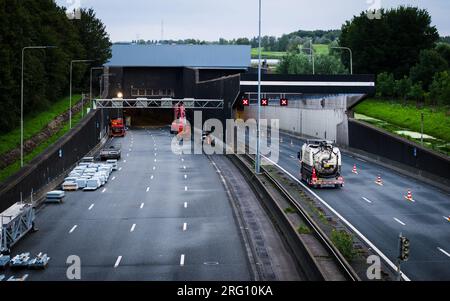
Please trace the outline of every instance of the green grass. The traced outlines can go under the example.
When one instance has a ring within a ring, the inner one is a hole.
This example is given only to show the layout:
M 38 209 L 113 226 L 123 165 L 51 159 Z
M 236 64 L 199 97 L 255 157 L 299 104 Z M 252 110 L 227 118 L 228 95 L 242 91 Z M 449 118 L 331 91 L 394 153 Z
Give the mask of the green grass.
M 313 47 L 316 55 L 328 55 L 329 53 L 329 45 L 325 44 L 314 44 Z
M 24 156 L 24 164 L 28 163 L 31 161 L 59 139 L 65 134 L 69 131 L 69 122 L 65 122 L 63 127 L 56 133 L 44 142 L 38 145 L 33 151 L 28 154 Z M 2 182 L 12 175 L 20 170 L 20 159 L 0 171 L 0 182 Z M 72 115 L 72 127 L 79 123 L 81 119 L 81 112 L 77 112 L 79 113 Z
M 341 230 L 334 230 L 333 228 L 331 235 L 331 240 L 333 243 L 345 258 L 349 261 L 353 260 L 356 255 L 356 253 L 353 244 L 353 236 L 345 231 Z
M 59 115 L 60 115 L 69 109 L 69 96 L 51 105 L 46 111 L 38 113 L 32 116 L 26 117 L 24 121 L 24 140 L 29 139 L 37 134 L 53 120 Z M 19 127 L 7 133 L 0 135 L 0 155 L 12 150 L 20 145 L 20 125 Z M 72 100 L 74 105 L 81 100 L 81 95 L 73 95 Z
M 448 107 L 428 108 L 424 108 L 420 109 L 416 108 L 415 104 L 410 102 L 405 107 L 401 104 L 390 101 L 377 99 L 369 99 L 364 101 L 355 107 L 355 112 L 364 115 L 382 120 L 399 127 L 417 132 L 421 132 L 421 113 L 424 112 L 424 133 L 449 143 L 450 141 L 450 117 L 448 113 L 450 109 Z
M 266 51 L 263 48 L 261 54 L 261 55 L 263 59 L 280 59 L 287 54 L 285 53 L 287 52 Z M 257 59 L 258 57 L 258 48 L 253 48 L 251 51 L 251 55 L 253 59 Z

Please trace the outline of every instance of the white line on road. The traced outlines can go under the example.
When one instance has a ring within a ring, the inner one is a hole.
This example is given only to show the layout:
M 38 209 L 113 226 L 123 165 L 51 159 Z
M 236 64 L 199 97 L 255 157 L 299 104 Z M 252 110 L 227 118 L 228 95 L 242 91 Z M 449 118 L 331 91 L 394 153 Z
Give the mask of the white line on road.
M 187 185 L 186 187 L 185 185 L 185 191 L 189 190 L 188 189 Z
M 186 169 L 186 166 L 183 166 L 183 169 Z
M 184 162 L 184 158 L 181 158 L 181 161 Z
M 449 257 L 450 257 L 450 253 L 446 252 L 446 251 L 439 247 L 437 249 L 444 254 Z
M 127 157 L 129 157 L 129 154 L 127 152 Z
M 136 225 L 137 224 L 133 224 L 130 230 L 130 232 L 134 232 Z
M 355 157 L 355 159 L 363 162 L 368 162 L 360 158 Z
M 126 160 L 124 160 L 123 163 L 126 163 Z
M 143 209 L 144 205 L 144 203 L 141 203 L 140 208 L 141 209 Z
M 116 178 L 115 175 L 112 179 L 113 180 L 117 179 Z
M 117 268 L 119 265 L 122 259 L 122 256 L 118 256 L 118 257 L 114 266 L 114 268 Z
M 443 216 L 444 219 L 448 221 L 449 221 L 450 217 Z
M 117 170 L 121 171 L 122 169 L 122 167 L 121 167 Z
M 364 197 L 362 197 L 362 199 L 369 203 L 372 203 L 372 201 Z
M 153 166 L 153 170 L 156 170 L 156 166 Z
M 146 192 L 149 192 L 150 188 L 151 187 L 147 187 Z
M 183 226 L 183 231 L 186 231 L 187 229 L 187 223 L 184 223 Z
M 155 157 L 154 162 L 157 162 L 157 159 Z
M 155 158 L 157 155 L 157 153 L 154 153 Z
M 105 187 L 102 191 L 103 194 L 106 190 L 106 189 Z
M 183 254 L 182 253 L 180 260 L 180 266 L 184 266 L 185 259 L 185 255 Z
M 70 233 L 74 232 L 74 231 L 77 227 L 77 225 L 74 225 L 69 232 Z
M 187 202 L 184 202 L 184 208 L 187 208 L 187 204 L 188 206 Z
M 130 147 L 129 151 L 131 152 L 132 150 Z
M 398 219 L 394 217 L 394 220 L 404 226 L 407 225 L 405 223 Z
M 150 179 L 153 180 L 154 176 L 155 175 L 151 175 Z
M 92 210 L 92 209 L 94 206 L 94 204 L 91 204 L 89 208 L 88 209 L 88 210 Z
M 262 156 L 267 160 L 279 168 L 290 177 L 304 188 L 315 197 L 323 204 L 350 228 L 354 232 L 372 248 L 392 269 L 397 270 L 397 266 L 383 253 L 369 240 L 354 226 L 348 221 L 332 207 L 326 202 L 321 198 L 313 191 L 303 183 L 285 169 L 267 157 Z M 410 280 L 403 272 L 402 275 L 403 279 L 410 282 Z
M 187 174 L 186 175 L 185 173 L 184 178 L 187 179 Z

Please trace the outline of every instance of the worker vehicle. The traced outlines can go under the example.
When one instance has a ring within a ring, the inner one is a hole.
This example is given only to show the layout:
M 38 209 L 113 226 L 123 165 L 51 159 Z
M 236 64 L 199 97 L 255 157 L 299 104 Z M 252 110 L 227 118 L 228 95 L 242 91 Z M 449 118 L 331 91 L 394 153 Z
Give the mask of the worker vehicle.
M 335 147 L 331 141 L 319 140 L 308 140 L 302 147 L 301 152 L 298 153 L 298 158 L 301 163 L 301 167 L 300 171 L 301 179 L 314 188 L 321 187 L 328 187 L 333 186 L 337 188 L 344 186 L 344 179 L 341 174 L 341 167 L 342 163 L 341 158 L 341 154 L 339 148 Z
M 112 119 L 110 122 L 110 134 L 109 132 L 110 137 L 124 137 L 126 134 L 125 126 L 124 122 L 122 118 L 115 118 L 117 119 Z
M 102 161 L 110 159 L 115 159 L 119 160 L 121 157 L 121 150 L 119 147 L 115 146 L 110 146 L 110 147 L 102 149 L 100 152 L 100 158 Z
M 191 131 L 189 123 L 187 120 L 186 115 L 186 111 L 185 107 L 183 103 L 179 103 L 174 106 L 174 120 L 171 125 L 170 133 L 180 135 L 184 138 L 186 138 L 190 137 L 190 133 Z

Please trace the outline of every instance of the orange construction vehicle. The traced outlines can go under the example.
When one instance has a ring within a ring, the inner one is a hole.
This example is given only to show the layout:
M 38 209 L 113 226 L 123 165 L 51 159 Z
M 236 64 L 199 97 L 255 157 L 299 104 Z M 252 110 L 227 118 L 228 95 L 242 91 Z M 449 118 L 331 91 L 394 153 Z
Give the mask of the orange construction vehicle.
M 110 123 L 110 137 L 124 137 L 126 134 L 124 122 L 122 118 L 118 118 L 116 119 L 112 119 Z

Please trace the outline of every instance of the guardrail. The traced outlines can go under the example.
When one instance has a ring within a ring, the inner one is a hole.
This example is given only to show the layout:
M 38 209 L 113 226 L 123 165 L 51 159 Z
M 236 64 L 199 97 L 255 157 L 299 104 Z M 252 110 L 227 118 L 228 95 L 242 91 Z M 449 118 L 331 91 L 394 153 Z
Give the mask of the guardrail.
M 314 256 L 298 233 L 293 225 L 285 215 L 283 208 L 280 207 L 266 187 L 262 180 L 258 177 L 244 160 L 253 165 L 253 158 L 248 155 L 242 155 L 245 159 L 238 155 L 231 155 L 230 158 L 252 187 L 280 230 L 292 252 L 293 256 L 304 273 L 308 280 L 316 281 L 325 280 L 329 280 L 320 267 Z M 349 281 L 360 281 L 360 279 L 353 269 L 336 247 L 332 243 L 326 234 L 320 228 L 304 209 L 289 193 L 282 185 L 263 168 L 261 168 L 262 173 L 261 176 L 274 187 L 277 191 L 298 213 L 303 222 L 311 228 L 312 234 L 323 247 L 338 268 L 344 278 Z

